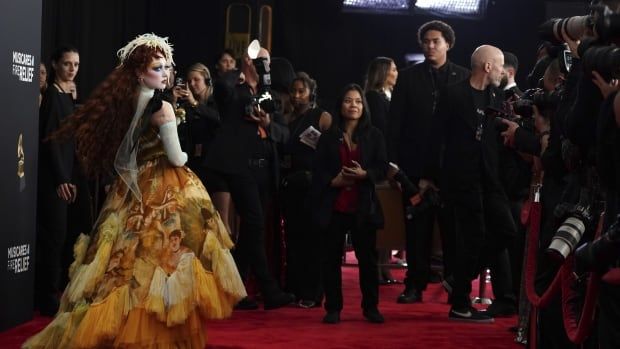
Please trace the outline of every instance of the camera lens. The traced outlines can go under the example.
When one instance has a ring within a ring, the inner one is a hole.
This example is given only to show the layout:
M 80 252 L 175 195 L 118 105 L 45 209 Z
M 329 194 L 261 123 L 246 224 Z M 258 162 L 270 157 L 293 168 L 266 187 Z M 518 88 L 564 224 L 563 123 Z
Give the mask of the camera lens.
M 546 251 L 555 261 L 563 261 L 575 248 L 581 239 L 586 229 L 586 225 L 580 218 L 570 216 L 559 227 L 550 244 Z

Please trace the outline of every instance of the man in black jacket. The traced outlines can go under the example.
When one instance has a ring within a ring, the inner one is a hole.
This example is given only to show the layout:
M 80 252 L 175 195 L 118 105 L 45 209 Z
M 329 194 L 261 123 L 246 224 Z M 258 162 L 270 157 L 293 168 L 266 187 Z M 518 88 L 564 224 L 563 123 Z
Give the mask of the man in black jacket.
M 248 269 L 252 269 L 265 302 L 265 309 L 278 308 L 294 301 L 294 295 L 282 292 L 269 270 L 265 248 L 265 203 L 276 183 L 278 163 L 275 143 L 284 143 L 288 138 L 288 128 L 278 122 L 276 114 L 272 115 L 257 107 L 252 105 L 251 100 L 260 87 L 258 74 L 247 54 L 242 64 L 245 80 L 240 82 L 240 73 L 235 71 L 226 72 L 216 83 L 213 93 L 223 120 L 221 126 L 217 131 L 205 159 L 207 188 L 211 191 L 229 192 L 241 219 L 239 235 L 234 253 L 235 261 L 242 276 L 247 276 Z M 256 308 L 257 304 L 245 298 L 237 308 L 245 309 Z M 269 60 L 269 52 L 261 48 L 258 57 Z
M 472 322 L 492 322 L 493 318 L 473 308 L 470 301 L 471 283 L 480 270 L 480 253 L 484 244 L 490 244 L 499 249 L 506 246 L 517 232 L 508 205 L 508 201 L 498 178 L 498 135 L 493 118 L 484 112 L 488 106 L 496 108 L 501 105 L 503 97 L 497 88 L 501 81 L 504 61 L 502 51 L 493 46 L 483 45 L 475 50 L 471 59 L 472 76 L 468 79 L 447 87 L 442 92 L 438 110 L 431 127 L 431 135 L 420 187 L 433 187 L 437 179 L 441 184 L 441 195 L 454 226 L 455 262 L 453 267 L 452 302 L 449 319 Z
M 445 85 L 461 81 L 469 75 L 468 70 L 447 60 L 447 52 L 455 45 L 455 33 L 449 25 L 440 21 L 431 21 L 421 26 L 418 31 L 418 41 L 425 54 L 425 61 L 401 72 L 393 93 L 388 122 L 388 151 L 390 160 L 399 165 L 404 173 L 416 184 L 421 177 L 421 168 L 424 150 L 429 140 L 429 133 L 431 122 L 439 101 L 439 92 Z M 422 300 L 422 294 L 429 282 L 430 270 L 430 257 L 433 228 L 439 211 L 436 207 L 430 207 L 406 220 L 406 256 L 409 269 L 405 280 L 405 289 L 398 299 L 398 303 L 414 303 Z M 451 269 L 450 257 L 452 252 L 443 238 L 445 269 Z M 440 224 L 442 228 L 442 235 L 446 235 L 445 224 Z

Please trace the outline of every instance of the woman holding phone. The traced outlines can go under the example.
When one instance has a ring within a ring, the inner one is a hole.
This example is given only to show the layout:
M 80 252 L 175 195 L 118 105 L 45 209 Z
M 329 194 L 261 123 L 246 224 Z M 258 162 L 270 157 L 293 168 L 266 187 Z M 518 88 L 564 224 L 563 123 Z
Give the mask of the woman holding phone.
M 380 131 L 370 123 L 370 116 L 362 88 L 355 84 L 347 85 L 338 101 L 335 123 L 338 127 L 334 131 L 323 134 L 318 143 L 314 162 L 312 200 L 316 221 L 323 232 L 324 250 L 323 270 L 326 314 L 323 319 L 324 323 L 335 324 L 340 322 L 340 315 L 343 305 L 341 267 L 343 248 L 346 232 L 351 234 L 354 250 L 359 263 L 359 276 L 362 299 L 363 316 L 372 323 L 383 323 L 384 319 L 378 309 L 378 291 L 376 239 L 376 231 L 383 226 L 383 215 L 375 190 L 375 183 L 385 179 L 388 165 L 384 138 Z

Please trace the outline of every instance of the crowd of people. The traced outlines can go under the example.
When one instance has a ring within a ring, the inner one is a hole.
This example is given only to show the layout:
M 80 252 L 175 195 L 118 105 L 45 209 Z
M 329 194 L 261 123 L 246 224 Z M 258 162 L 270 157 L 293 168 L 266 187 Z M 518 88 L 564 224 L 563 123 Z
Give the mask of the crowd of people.
M 385 322 L 379 307 L 379 284 L 393 279 L 388 268 L 393 251 L 376 249 L 377 232 L 384 226 L 384 216 L 375 186 L 386 181 L 402 193 L 406 242 L 404 249 L 408 268 L 402 292 L 394 302 L 406 304 L 423 302 L 423 293 L 433 279 L 431 245 L 435 231 L 441 236 L 443 269 L 439 277 L 449 297 L 448 319 L 476 323 L 491 323 L 495 317 L 520 315 L 516 329 L 522 335 L 530 325 L 539 327 L 542 348 L 567 348 L 573 345 L 565 336 L 556 304 L 540 312 L 539 323 L 529 323 L 530 304 L 525 293 L 524 255 L 528 226 L 525 216 L 533 199 L 530 186 L 544 184 L 541 246 L 548 246 L 557 228 L 552 212 L 564 194 L 572 169 L 564 158 L 566 139 L 579 138 L 579 104 L 541 102 L 515 84 L 519 61 L 514 54 L 486 44 L 475 49 L 467 69 L 447 59 L 457 37 L 449 24 L 435 20 L 421 25 L 417 38 L 425 60 L 399 71 L 393 58 L 377 57 L 370 62 L 362 85 L 345 85 L 333 109 L 321 106 L 317 82 L 306 72 L 297 72 L 285 58 L 273 58 L 264 47 L 239 57 L 226 49 L 216 58 L 214 75 L 204 63 L 191 64 L 181 77 L 175 66 L 168 40 L 149 34 L 141 35 L 119 51 L 119 64 L 84 103 L 78 106 L 74 80 L 79 68 L 79 53 L 73 47 L 60 48 L 47 67 L 41 64 L 39 187 L 35 303 L 41 314 L 55 317 L 51 324 L 25 344 L 26 349 L 44 347 L 48 342 L 85 347 L 173 343 L 204 348 L 203 319 L 228 317 L 232 310 L 271 309 L 292 305 L 302 308 L 325 307 L 324 324 L 339 324 L 343 303 L 341 265 L 347 235 L 358 259 L 362 316 L 372 323 Z M 573 57 L 571 70 L 566 69 L 551 46 L 541 46 L 540 59 L 529 78 L 545 99 L 562 89 L 562 101 L 570 100 L 571 83 L 580 79 L 578 40 L 562 33 Z M 471 305 L 471 282 L 486 268 L 491 271 L 495 301 L 484 311 Z M 618 332 L 605 325 L 619 317 L 615 285 L 606 290 L 611 307 L 601 319 L 600 348 L 611 348 L 618 343 Z M 595 74 L 597 101 L 614 99 L 619 85 Z M 559 267 L 550 264 L 543 267 L 537 281 L 548 286 Z M 617 138 L 610 137 L 600 147 L 617 158 Z M 617 207 L 609 194 L 606 230 L 614 221 Z M 616 99 L 602 107 L 613 110 L 609 122 L 617 136 L 620 122 L 612 117 Z M 529 110 L 521 106 L 533 98 Z

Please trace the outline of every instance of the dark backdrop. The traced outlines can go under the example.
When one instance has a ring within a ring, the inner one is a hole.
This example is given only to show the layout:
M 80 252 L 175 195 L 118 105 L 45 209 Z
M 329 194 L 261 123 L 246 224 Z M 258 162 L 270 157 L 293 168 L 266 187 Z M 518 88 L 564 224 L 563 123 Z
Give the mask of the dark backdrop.
M 40 56 L 41 0 L 2 0 L 0 4 L 0 65 L 0 103 L 2 107 L 0 148 L 0 222 L 0 331 L 31 319 L 32 315 L 34 275 L 36 196 L 37 185 L 38 106 L 38 69 Z
M 176 60 L 181 69 L 196 61 L 206 62 L 211 67 L 216 53 L 224 46 L 225 8 L 232 1 L 150 0 L 109 0 L 104 2 L 76 0 L 45 0 L 43 11 L 43 57 L 49 57 L 54 47 L 63 43 L 74 44 L 81 51 L 81 69 L 78 78 L 79 90 L 84 98 L 109 72 L 116 63 L 115 51 L 139 33 L 152 32 L 170 37 L 176 48 Z M 234 2 L 246 2 L 255 7 L 261 3 L 272 3 L 274 10 L 272 55 L 288 57 L 297 70 L 305 70 L 318 80 L 320 97 L 330 102 L 347 82 L 361 83 L 366 66 L 371 58 L 380 55 L 393 57 L 400 67 L 404 67 L 404 54 L 419 51 L 416 36 L 417 28 L 423 23 L 434 18 L 426 16 L 353 14 L 341 12 L 339 0 L 305 0 L 239 1 Z M 522 82 L 527 71 L 534 63 L 535 50 L 539 41 L 536 34 L 536 27 L 545 17 L 545 2 L 538 0 L 505 0 L 491 2 L 486 19 L 479 21 L 445 19 L 454 27 L 457 36 L 456 45 L 449 54 L 452 60 L 463 65 L 468 65 L 471 52 L 480 44 L 491 44 L 518 54 L 522 67 L 517 79 Z

